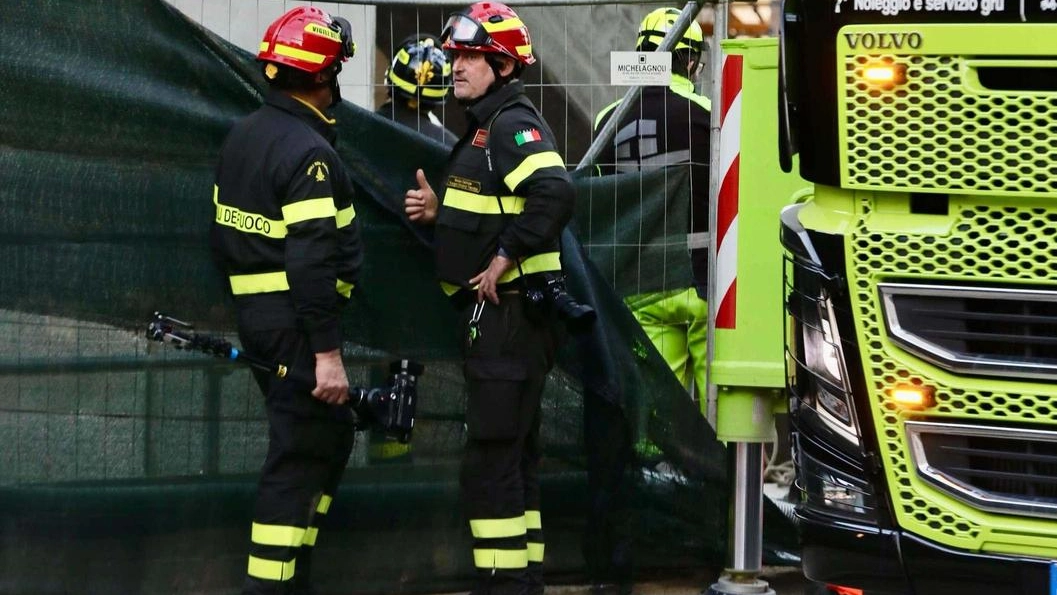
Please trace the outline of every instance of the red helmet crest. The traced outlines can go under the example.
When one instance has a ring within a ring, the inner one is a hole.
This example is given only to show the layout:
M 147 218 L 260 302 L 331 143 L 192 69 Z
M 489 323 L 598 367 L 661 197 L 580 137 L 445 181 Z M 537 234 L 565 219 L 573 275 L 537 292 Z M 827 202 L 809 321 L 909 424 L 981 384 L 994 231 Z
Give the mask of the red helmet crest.
M 441 35 L 443 49 L 505 54 L 525 66 L 535 63 L 530 36 L 526 26 L 511 8 L 499 2 L 483 1 L 473 4 L 465 10 L 451 15 Z
M 351 39 L 351 28 L 347 20 L 340 18 L 331 18 L 326 12 L 314 7 L 294 7 L 271 24 L 265 33 L 257 56 L 259 60 L 277 63 L 311 73 L 319 72 L 337 61 L 345 61 L 354 54 L 355 46 Z

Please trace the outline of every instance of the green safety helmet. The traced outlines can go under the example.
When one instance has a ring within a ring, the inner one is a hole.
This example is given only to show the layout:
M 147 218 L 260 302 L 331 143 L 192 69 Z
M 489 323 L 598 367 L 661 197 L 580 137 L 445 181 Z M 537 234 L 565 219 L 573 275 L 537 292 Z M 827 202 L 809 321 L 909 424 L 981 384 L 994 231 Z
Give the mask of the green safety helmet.
M 655 9 L 644 17 L 640 24 L 636 46 L 636 51 L 652 51 L 657 49 L 665 36 L 673 27 L 681 12 L 675 8 L 667 7 Z M 705 40 L 701 26 L 696 21 L 692 21 L 680 40 L 675 45 L 672 51 L 689 50 L 689 59 L 699 63 Z

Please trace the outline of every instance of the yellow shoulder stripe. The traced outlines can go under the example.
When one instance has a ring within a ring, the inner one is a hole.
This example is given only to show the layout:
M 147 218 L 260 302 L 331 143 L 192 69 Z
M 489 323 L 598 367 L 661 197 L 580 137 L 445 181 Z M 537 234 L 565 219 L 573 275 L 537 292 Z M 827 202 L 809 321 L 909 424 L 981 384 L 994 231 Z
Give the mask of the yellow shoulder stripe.
M 565 164 L 560 155 L 554 151 L 547 151 L 528 156 L 511 172 L 504 178 L 504 182 L 508 188 L 512 191 L 516 189 L 518 185 L 537 171 L 544 168 L 553 167 L 558 167 L 565 168 Z

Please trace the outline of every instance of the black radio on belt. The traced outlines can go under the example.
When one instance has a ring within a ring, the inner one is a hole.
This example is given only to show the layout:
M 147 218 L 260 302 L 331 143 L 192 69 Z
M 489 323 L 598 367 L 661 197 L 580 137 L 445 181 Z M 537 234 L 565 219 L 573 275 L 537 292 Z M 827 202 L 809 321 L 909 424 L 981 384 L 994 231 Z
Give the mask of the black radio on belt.
M 408 360 L 397 360 L 390 363 L 390 380 L 388 386 L 372 388 L 350 387 L 348 404 L 356 415 L 355 426 L 360 430 L 374 425 L 403 443 L 409 443 L 414 425 L 417 396 L 417 378 L 425 371 L 422 364 Z M 242 351 L 223 339 L 194 332 L 190 324 L 155 311 L 154 317 L 148 325 L 146 334 L 148 339 L 172 345 L 179 349 L 201 352 L 218 357 L 240 362 L 278 377 L 301 383 L 310 389 L 315 386 L 315 379 L 298 371 L 291 370 L 284 364 L 269 362 Z

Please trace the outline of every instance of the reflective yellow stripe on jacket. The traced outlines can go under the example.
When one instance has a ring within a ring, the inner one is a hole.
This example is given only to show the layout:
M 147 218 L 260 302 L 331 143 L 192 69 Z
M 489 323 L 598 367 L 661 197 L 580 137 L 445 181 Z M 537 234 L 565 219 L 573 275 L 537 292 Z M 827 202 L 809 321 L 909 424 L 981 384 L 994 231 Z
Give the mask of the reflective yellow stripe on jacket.
M 286 291 L 290 289 L 286 274 L 283 270 L 277 272 L 228 276 L 233 295 L 244 295 Z M 347 298 L 350 296 L 355 284 L 338 279 L 336 283 L 336 291 Z
M 275 239 L 283 239 L 288 235 L 287 226 L 313 219 L 334 217 L 337 229 L 347 227 L 355 218 L 355 211 L 353 205 L 337 211 L 332 197 L 314 198 L 282 206 L 283 220 L 270 219 L 259 214 L 241 210 L 237 208 L 220 204 L 218 200 L 219 188 L 214 185 L 213 201 L 216 207 L 215 222 L 245 233 L 256 234 Z
M 561 157 L 557 152 L 551 151 L 546 151 L 527 156 L 519 165 L 504 178 L 504 182 L 508 188 L 512 190 L 538 170 L 550 167 L 559 167 L 564 170 L 565 164 Z
M 470 212 L 489 215 L 508 214 L 520 214 L 524 209 L 525 198 L 516 196 L 499 196 L 477 194 L 449 187 L 444 192 L 444 206 Z

